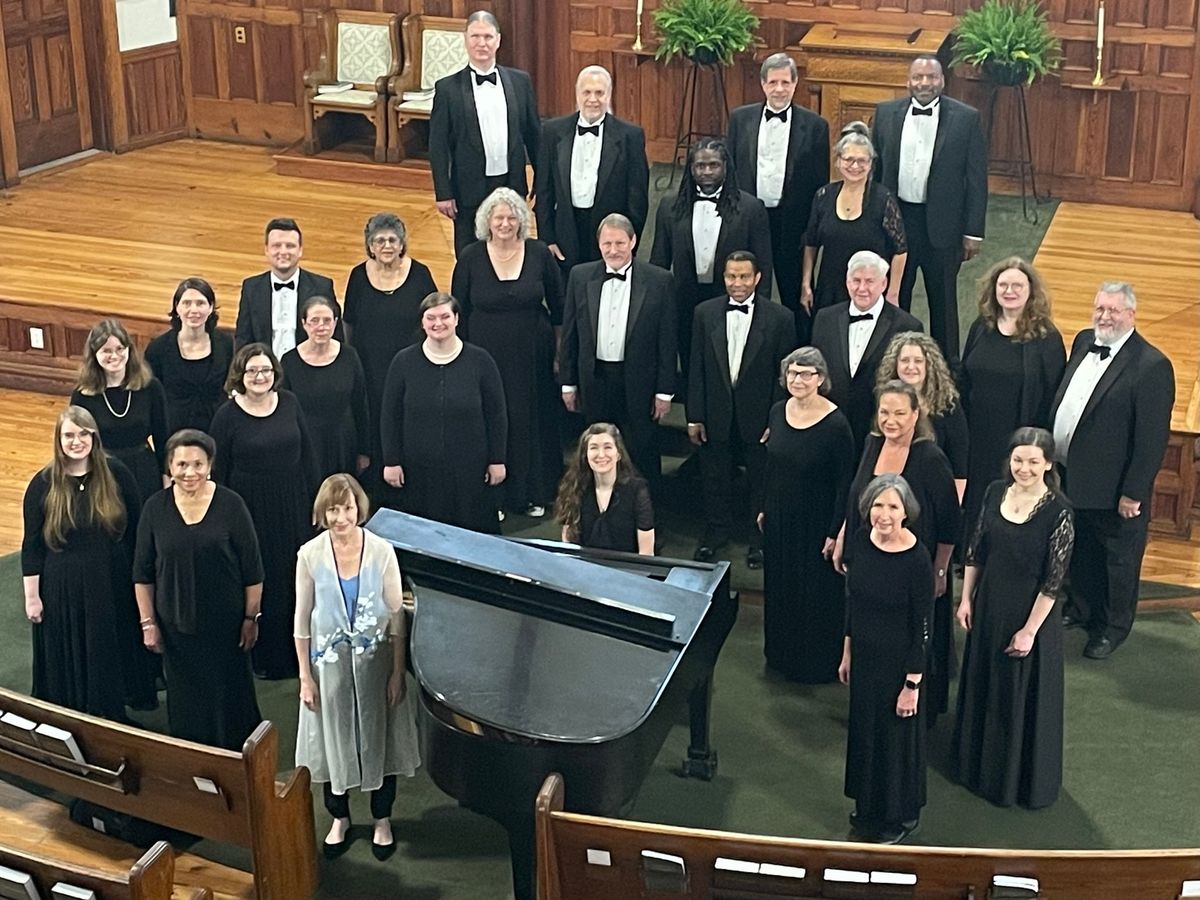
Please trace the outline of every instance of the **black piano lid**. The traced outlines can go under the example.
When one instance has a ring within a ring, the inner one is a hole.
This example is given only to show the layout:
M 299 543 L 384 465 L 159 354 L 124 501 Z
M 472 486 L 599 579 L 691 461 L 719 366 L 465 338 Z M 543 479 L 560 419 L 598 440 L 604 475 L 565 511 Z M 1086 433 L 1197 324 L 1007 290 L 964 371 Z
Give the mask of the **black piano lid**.
M 394 545 L 417 595 L 417 610 L 410 642 L 413 668 L 423 689 L 455 713 L 522 739 L 591 743 L 610 740 L 635 730 L 650 713 L 713 602 L 708 594 L 489 535 L 479 534 L 389 510 L 380 510 L 367 527 Z M 656 628 L 674 616 L 668 635 L 645 629 L 637 610 L 647 611 Z

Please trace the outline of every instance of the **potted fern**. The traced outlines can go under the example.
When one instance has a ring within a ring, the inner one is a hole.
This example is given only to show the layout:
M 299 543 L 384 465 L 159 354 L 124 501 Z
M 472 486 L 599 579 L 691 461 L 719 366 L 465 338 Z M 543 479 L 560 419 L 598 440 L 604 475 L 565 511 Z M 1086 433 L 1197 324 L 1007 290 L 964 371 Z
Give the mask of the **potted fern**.
M 676 56 L 682 56 L 704 65 L 731 65 L 735 55 L 752 45 L 759 20 L 741 0 L 667 0 L 652 13 L 658 37 L 658 46 L 655 57 L 668 62 Z
M 989 80 L 1002 85 L 1031 84 L 1037 76 L 1056 71 L 1062 63 L 1061 43 L 1051 30 L 1046 13 L 1037 0 L 985 0 L 980 7 L 964 12 L 952 32 L 955 36 L 952 65 L 967 64 L 977 66 Z

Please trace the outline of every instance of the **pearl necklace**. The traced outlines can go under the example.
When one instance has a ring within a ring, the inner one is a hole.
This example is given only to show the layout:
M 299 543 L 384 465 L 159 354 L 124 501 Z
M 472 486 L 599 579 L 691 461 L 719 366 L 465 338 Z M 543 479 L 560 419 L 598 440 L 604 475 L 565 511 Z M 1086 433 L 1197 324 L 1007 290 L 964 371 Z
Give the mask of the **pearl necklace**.
M 128 415 L 131 407 L 132 391 L 127 390 L 127 400 L 124 412 L 119 413 L 115 410 L 109 401 L 107 395 L 107 388 L 104 388 L 101 395 L 110 413 L 117 418 L 123 418 Z

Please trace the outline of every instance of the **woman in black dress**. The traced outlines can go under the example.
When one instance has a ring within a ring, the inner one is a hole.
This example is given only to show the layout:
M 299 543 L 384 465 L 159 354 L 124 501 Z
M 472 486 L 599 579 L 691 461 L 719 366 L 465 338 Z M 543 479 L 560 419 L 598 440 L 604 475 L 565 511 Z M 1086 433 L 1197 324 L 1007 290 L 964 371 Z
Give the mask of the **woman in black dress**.
M 174 487 L 157 493 L 146 505 L 138 525 L 134 578 L 145 647 L 163 655 L 167 689 L 168 726 L 173 737 L 238 751 L 261 720 L 247 656 L 257 640 L 264 577 L 253 522 L 240 496 L 208 479 L 216 448 L 213 440 L 202 432 L 186 429 L 173 435 L 166 448 Z
M 124 658 L 140 647 L 130 568 L 141 500 L 133 476 L 120 461 L 106 456 L 94 418 L 82 407 L 72 406 L 60 413 L 56 423 L 53 461 L 32 478 L 24 496 L 24 532 L 21 557 L 26 616 L 32 624 L 33 650 L 32 696 L 94 715 L 124 722 Z
M 812 313 L 822 308 L 846 301 L 846 274 L 848 261 L 859 250 L 872 250 L 890 263 L 886 300 L 898 304 L 900 287 L 907 256 L 907 245 L 901 213 L 895 196 L 887 187 L 871 179 L 871 170 L 876 154 L 868 136 L 869 130 L 863 122 L 853 122 L 843 127 L 841 139 L 834 145 L 835 164 L 843 180 L 832 182 L 819 189 L 814 197 L 804 241 L 800 302 Z M 821 253 L 820 274 L 814 286 L 814 276 L 818 249 Z
M 554 512 L 562 527 L 562 540 L 596 548 L 653 555 L 655 539 L 654 518 L 649 489 L 630 461 L 618 427 L 609 423 L 593 423 L 580 436 L 576 452 L 560 485 Z
M 164 449 L 169 433 L 165 392 L 161 383 L 155 378 L 125 329 L 117 319 L 109 318 L 98 323 L 89 333 L 85 347 L 77 386 L 71 395 L 70 404 L 85 408 L 95 419 L 108 452 L 120 459 L 131 471 L 136 479 L 143 502 L 170 482 L 164 471 Z
M 239 493 L 253 520 L 262 560 L 262 627 L 253 653 L 254 672 L 267 679 L 289 678 L 298 675 L 292 635 L 295 604 L 295 566 L 297 550 L 312 536 L 311 504 L 316 488 L 314 452 L 304 414 L 294 394 L 277 388 L 282 372 L 272 352 L 265 344 L 253 343 L 240 348 L 234 356 L 226 386 L 233 396 L 215 414 L 211 430 L 217 449 L 212 469 L 215 480 Z
M 300 306 L 299 314 L 307 339 L 285 354 L 281 360 L 285 383 L 300 403 L 313 441 L 319 483 L 332 474 L 357 474 L 370 464 L 371 432 L 365 376 L 359 357 L 354 348 L 332 338 L 337 321 L 337 310 L 331 300 L 318 295 L 306 299 Z
M 554 497 L 562 466 L 556 426 L 561 393 L 554 379 L 555 330 L 562 322 L 562 300 L 558 262 L 543 242 L 527 238 L 532 215 L 522 198 L 509 188 L 499 188 L 486 198 L 476 214 L 476 234 L 480 241 L 463 250 L 454 269 L 452 292 L 463 307 L 463 335 L 491 354 L 499 370 L 505 393 L 509 420 L 507 460 L 508 476 L 503 495 L 505 509 L 540 518 Z
M 343 322 L 346 340 L 358 353 L 366 380 L 369 420 L 372 424 L 370 449 L 366 452 L 372 463 L 363 473 L 363 484 L 376 505 L 395 505 L 396 498 L 381 479 L 382 454 L 378 426 L 385 382 L 389 366 L 397 352 L 422 340 L 420 305 L 422 300 L 438 289 L 428 267 L 407 254 L 407 231 L 404 222 L 394 213 L 382 212 L 374 215 L 367 221 L 364 230 L 366 259 L 351 270 L 345 290 Z
M 836 680 L 844 627 L 844 583 L 828 560 L 844 518 L 848 488 L 854 465 L 854 440 L 848 423 L 838 407 L 824 396 L 830 389 L 827 365 L 819 350 L 806 346 L 791 353 L 781 363 L 781 379 L 791 398 L 775 405 L 770 414 L 764 510 L 757 517 L 764 536 L 764 651 L 767 667 L 804 684 Z
M 1029 263 L 1017 256 L 997 262 L 980 281 L 979 315 L 970 328 L 963 348 L 960 385 L 970 438 L 967 490 L 964 501 L 965 521 L 970 528 L 976 524 L 984 493 L 993 480 L 1005 476 L 1005 455 L 1010 436 L 1019 426 L 1051 427 L 1050 408 L 1067 363 L 1063 339 L 1052 320 L 1049 297 L 1043 279 Z
M 876 387 L 897 379 L 911 385 L 917 390 L 923 416 L 927 417 L 933 428 L 936 442 L 950 463 L 960 502 L 967 485 L 969 439 L 966 418 L 959 399 L 959 392 L 939 346 L 931 336 L 921 332 L 901 332 L 894 335 L 880 362 L 876 376 Z
M 840 680 L 851 687 L 844 794 L 856 802 L 850 817 L 852 839 L 896 844 L 917 829 L 920 812 L 926 801 L 926 730 L 923 721 L 928 705 L 924 695 L 926 644 L 933 589 L 933 573 L 928 553 L 909 525 L 924 513 L 904 477 L 886 473 L 871 479 L 854 505 L 865 524 L 852 535 L 853 553 L 847 576 L 848 599 L 843 656 L 838 671 Z
M 145 353 L 146 360 L 163 386 L 167 402 L 168 435 L 186 427 L 208 432 L 214 412 L 225 400 L 224 384 L 234 350 L 233 339 L 229 334 L 217 329 L 218 316 L 214 291 L 206 280 L 190 276 L 180 282 L 174 293 L 170 315 L 171 328 L 148 343 Z
M 969 547 L 957 620 L 967 631 L 950 762 L 958 781 L 982 797 L 1003 806 L 1045 807 L 1056 800 L 1062 781 L 1064 687 L 1061 610 L 1056 603 L 1067 570 L 1074 540 L 1072 511 L 1061 494 L 1053 466 L 1054 440 L 1044 428 L 1017 429 L 1010 441 L 1008 477 L 990 484 Z
M 934 563 L 934 599 L 925 701 L 925 721 L 931 727 L 939 713 L 948 710 L 949 686 L 956 664 L 949 573 L 949 560 L 960 534 L 960 509 L 949 462 L 934 440 L 930 424 L 920 413 L 919 396 L 913 387 L 898 380 L 884 383 L 877 391 L 877 427 L 867 437 L 859 467 L 850 487 L 842 544 L 861 526 L 860 508 L 854 501 L 877 474 L 899 474 L 906 480 L 922 512 L 911 526 Z M 850 565 L 853 545 L 834 548 L 835 565 Z
M 427 338 L 420 344 L 398 352 L 389 369 L 381 414 L 381 430 L 385 482 L 402 491 L 402 510 L 418 516 L 487 533 L 498 532 L 497 505 L 489 490 L 505 481 L 508 417 L 500 374 L 490 354 L 458 338 L 459 304 L 453 296 L 437 291 L 422 301 L 422 326 Z

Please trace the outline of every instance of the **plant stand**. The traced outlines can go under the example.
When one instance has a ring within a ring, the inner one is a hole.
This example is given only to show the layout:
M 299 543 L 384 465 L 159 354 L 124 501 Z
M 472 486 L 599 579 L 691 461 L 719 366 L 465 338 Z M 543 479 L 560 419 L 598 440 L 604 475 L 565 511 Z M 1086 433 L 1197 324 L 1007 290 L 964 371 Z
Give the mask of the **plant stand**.
M 1032 140 L 1026 100 L 1025 83 L 1021 81 L 1015 84 L 991 82 L 991 95 L 986 118 L 985 137 L 989 155 L 988 172 L 1020 179 L 1023 217 L 1032 224 L 1037 224 L 1039 220 L 1037 206 L 1051 199 L 1048 192 L 1043 196 L 1039 196 L 1036 184 L 1036 174 L 1032 159 Z M 1002 91 L 1014 91 L 1010 119 L 1015 126 L 1019 158 L 995 158 L 990 156 L 992 136 L 997 104 Z
M 669 189 L 673 184 L 676 170 L 681 163 L 686 164 L 688 151 L 694 139 L 707 136 L 724 136 L 729 116 L 728 102 L 725 91 L 723 66 L 715 62 L 710 63 L 691 58 L 691 65 L 685 75 L 683 98 L 677 119 L 676 136 L 672 158 L 672 167 L 664 185 L 662 176 L 656 179 L 655 188 L 661 191 Z M 700 81 L 703 73 L 707 73 L 712 93 L 712 109 L 716 110 L 718 117 L 716 132 L 698 131 L 696 125 L 701 98 Z

